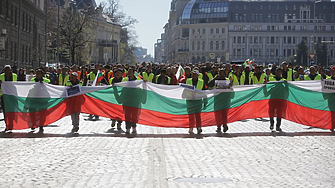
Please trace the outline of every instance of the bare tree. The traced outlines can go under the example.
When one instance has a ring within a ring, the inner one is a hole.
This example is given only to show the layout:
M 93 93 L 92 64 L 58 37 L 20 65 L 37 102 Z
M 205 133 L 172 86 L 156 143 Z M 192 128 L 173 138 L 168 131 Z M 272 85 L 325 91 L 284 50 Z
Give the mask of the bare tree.
M 73 11 L 69 8 L 63 16 L 62 21 L 60 27 L 60 40 L 63 46 L 63 50 L 64 50 L 66 55 L 70 58 L 73 65 L 77 59 L 77 62 L 79 57 L 83 57 L 82 53 L 86 51 L 85 49 L 92 39 L 92 35 L 91 31 L 92 25 L 92 21 L 91 17 L 94 12 L 93 10 L 89 10 L 81 11 L 77 10 Z M 79 59 L 81 62 L 84 59 Z

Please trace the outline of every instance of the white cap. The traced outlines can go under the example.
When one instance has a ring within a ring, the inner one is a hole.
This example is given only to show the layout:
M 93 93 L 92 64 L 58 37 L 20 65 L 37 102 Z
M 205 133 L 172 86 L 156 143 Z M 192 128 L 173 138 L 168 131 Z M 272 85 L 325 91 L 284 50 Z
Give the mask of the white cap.
M 192 72 L 199 75 L 199 71 L 197 70 L 195 70 Z
M 11 69 L 11 66 L 9 65 L 5 65 L 4 68 L 8 68 Z

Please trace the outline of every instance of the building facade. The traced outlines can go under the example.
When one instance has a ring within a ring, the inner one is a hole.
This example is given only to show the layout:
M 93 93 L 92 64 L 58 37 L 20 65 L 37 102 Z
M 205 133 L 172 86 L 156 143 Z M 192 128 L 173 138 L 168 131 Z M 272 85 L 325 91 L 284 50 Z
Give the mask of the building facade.
M 121 26 L 113 23 L 111 19 L 106 15 L 102 13 L 102 6 L 97 10 L 98 14 L 94 18 L 94 22 L 93 32 L 95 37 L 90 45 L 90 53 L 89 51 L 90 58 L 90 62 L 93 63 L 109 64 L 112 63 L 120 62 L 120 54 Z
M 44 0 L 0 0 L 0 40 L 2 44 L 0 46 L 0 66 L 7 64 L 13 65 L 15 62 L 20 67 L 35 67 L 45 61 L 45 23 Z
M 167 61 L 189 63 L 204 62 L 209 60 L 222 62 L 243 61 L 246 59 L 255 59 L 256 62 L 263 63 L 277 63 L 296 56 L 297 52 L 297 46 L 303 39 L 306 43 L 310 52 L 314 52 L 314 42 L 328 42 L 328 62 L 330 64 L 334 63 L 335 59 L 335 44 L 329 44 L 329 42 L 335 40 L 335 2 L 328 1 L 316 2 L 309 0 L 297 0 L 291 1 L 285 0 L 251 1 L 237 0 L 233 1 L 223 0 L 173 0 L 171 4 L 170 16 L 168 22 L 165 26 L 165 33 L 166 39 L 164 48 Z

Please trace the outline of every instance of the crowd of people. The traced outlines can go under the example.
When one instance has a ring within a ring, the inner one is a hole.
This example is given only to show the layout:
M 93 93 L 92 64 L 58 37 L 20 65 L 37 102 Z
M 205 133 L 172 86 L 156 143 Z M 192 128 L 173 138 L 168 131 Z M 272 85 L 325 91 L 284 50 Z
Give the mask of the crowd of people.
M 112 85 L 116 83 L 129 81 L 140 80 L 140 79 L 157 84 L 169 85 L 188 84 L 200 90 L 207 90 L 216 89 L 215 80 L 226 80 L 230 82 L 230 86 L 244 85 L 263 84 L 274 81 L 292 81 L 315 80 L 330 79 L 335 80 L 335 66 L 325 68 L 317 65 L 308 67 L 298 66 L 294 66 L 285 62 L 280 65 L 272 64 L 266 66 L 255 64 L 246 65 L 214 63 L 209 62 L 196 64 L 165 64 L 149 63 L 143 62 L 142 64 L 134 65 L 113 64 L 111 65 L 91 64 L 79 67 L 77 65 L 69 66 L 49 67 L 36 69 L 26 70 L 22 68 L 18 69 L 15 64 L 12 68 L 9 64 L 4 67 L 3 72 L 0 76 L 0 84 L 4 81 L 27 81 L 45 83 L 71 87 L 75 85 L 91 86 L 98 75 L 102 75 L 103 78 L 96 82 L 96 85 Z M 79 128 L 79 118 L 80 112 L 74 112 L 71 116 L 73 126 L 72 133 L 78 132 Z M 190 124 L 196 124 L 198 134 L 202 133 L 200 115 L 195 114 L 190 117 Z M 281 117 L 274 114 L 270 115 L 270 129 L 274 130 L 274 117 L 277 117 L 276 131 L 282 131 L 281 126 Z M 130 130 L 136 134 L 136 123 L 126 121 L 126 134 L 130 134 Z M 224 133 L 228 131 L 228 126 L 226 121 L 221 121 L 220 125 L 217 125 L 217 132 L 221 133 L 221 126 Z M 117 129 L 121 130 L 122 121 L 118 120 L 112 120 L 112 128 L 117 122 Z M 99 120 L 98 116 L 90 115 L 88 120 Z M 4 109 L 4 104 L 1 91 L 1 105 L 3 111 Z M 189 133 L 193 134 L 193 125 L 190 125 Z M 39 127 L 41 133 L 44 127 Z M 12 132 L 6 128 L 5 132 Z M 30 129 L 34 130 L 35 126 Z

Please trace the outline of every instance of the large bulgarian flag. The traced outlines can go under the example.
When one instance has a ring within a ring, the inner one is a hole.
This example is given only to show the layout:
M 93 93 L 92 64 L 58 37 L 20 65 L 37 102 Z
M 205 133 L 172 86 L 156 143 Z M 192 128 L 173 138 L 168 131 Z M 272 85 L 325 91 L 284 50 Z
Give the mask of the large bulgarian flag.
M 322 92 L 320 81 L 282 82 L 269 83 L 265 85 L 237 86 L 232 89 L 203 91 L 190 89 L 186 87 L 158 85 L 140 80 L 136 81 L 119 83 L 113 86 L 89 87 L 81 87 L 81 91 L 75 95 L 69 97 L 65 86 L 57 86 L 46 84 L 26 82 L 2 82 L 2 90 L 4 94 L 5 112 L 5 119 L 8 127 L 16 130 L 48 125 L 76 111 L 124 121 L 128 121 L 150 126 L 186 128 L 194 121 L 194 114 L 200 114 L 202 126 L 213 126 L 218 124 L 235 122 L 241 120 L 273 116 L 278 116 L 291 121 L 309 126 L 327 129 L 334 128 L 335 118 L 335 94 Z

